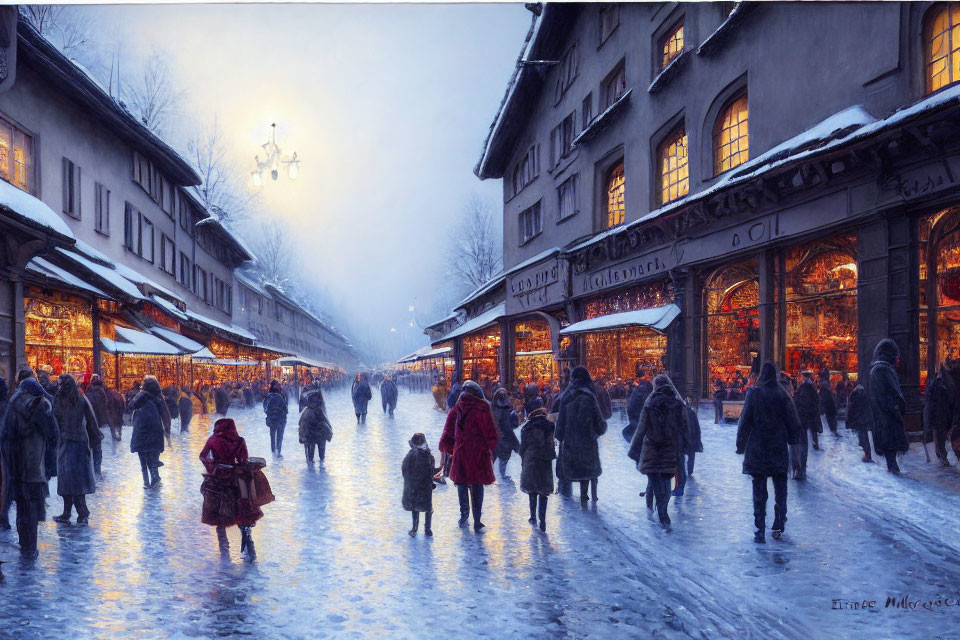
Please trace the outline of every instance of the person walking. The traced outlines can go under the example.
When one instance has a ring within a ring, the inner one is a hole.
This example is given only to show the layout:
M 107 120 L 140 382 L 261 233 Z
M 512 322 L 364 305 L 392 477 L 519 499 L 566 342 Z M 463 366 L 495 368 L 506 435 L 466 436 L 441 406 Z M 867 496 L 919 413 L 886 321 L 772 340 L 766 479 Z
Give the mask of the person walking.
M 138 454 L 145 488 L 152 488 L 160 485 L 159 467 L 163 465 L 158 456 L 164 451 L 164 433 L 169 432 L 171 420 L 159 383 L 154 376 L 146 376 L 143 382 L 141 390 L 128 405 L 133 413 L 133 432 L 131 437 L 130 452 Z
M 288 414 L 288 400 L 278 380 L 271 380 L 269 391 L 262 404 L 266 417 L 266 423 L 270 432 L 271 452 L 278 457 L 282 457 L 282 442 Z
M 862 463 L 872 463 L 871 448 L 869 436 L 869 432 L 873 430 L 873 418 L 869 398 L 863 386 L 858 384 L 848 396 L 848 410 L 846 424 L 847 428 L 856 431 L 859 445 L 864 453 Z
M 644 405 L 639 422 L 627 455 L 637 463 L 638 470 L 648 477 L 648 492 L 652 490 L 655 498 L 658 517 L 662 526 L 669 527 L 671 523 L 667 510 L 670 498 L 670 481 L 677 472 L 678 463 L 689 445 L 687 417 L 686 409 L 669 377 L 661 373 L 653 379 L 653 391 Z
M 398 395 L 398 388 L 396 383 L 390 376 L 386 376 L 380 385 L 380 393 L 383 412 L 388 414 L 392 418 L 397 405 Z
M 693 475 L 696 453 L 703 451 L 701 429 L 696 406 L 691 398 L 686 397 L 685 414 L 687 430 L 687 445 L 685 450 L 681 452 L 678 460 L 677 477 L 677 486 L 672 496 L 683 497 L 686 482 L 688 477 Z
M 791 445 L 790 454 L 794 480 L 805 480 L 809 448 L 809 442 L 812 441 L 814 450 L 819 450 L 818 436 L 823 429 L 819 411 L 819 399 L 813 381 L 812 372 L 803 371 L 803 381 L 798 387 L 793 399 L 801 427 L 800 437 L 797 443 Z
M 193 400 L 191 391 L 188 386 L 181 386 L 177 402 L 177 407 L 180 420 L 180 432 L 188 432 L 193 416 Z
M 420 513 L 424 512 L 424 534 L 432 537 L 432 516 L 433 512 L 432 495 L 434 488 L 433 475 L 435 460 L 428 446 L 424 434 L 416 432 L 408 442 L 410 449 L 404 457 L 401 469 L 403 480 L 402 507 L 406 510 L 411 512 L 412 522 L 412 527 L 408 533 L 414 538 L 418 530 Z
M 214 391 L 214 402 L 216 414 L 223 416 L 227 415 L 230 403 L 230 392 L 228 387 L 228 383 L 225 382 L 220 385 L 218 385 Z
M 830 371 L 825 368 L 820 371 L 819 398 L 819 411 L 825 417 L 828 427 L 835 437 L 840 437 L 838 431 L 837 416 L 838 412 L 836 400 L 830 382 Z
M 596 503 L 598 479 L 602 472 L 597 439 L 606 432 L 607 426 L 594 393 L 594 384 L 586 367 L 578 366 L 571 371 L 570 384 L 561 399 L 556 429 L 556 437 L 561 445 L 558 463 L 565 483 L 580 482 L 580 502 L 587 502 L 587 488 L 589 484 L 592 498 Z
M 459 527 L 465 526 L 472 511 L 475 532 L 479 532 L 485 527 L 481 520 L 484 491 L 484 485 L 494 484 L 495 480 L 492 465 L 492 456 L 498 441 L 498 435 L 490 407 L 483 395 L 483 390 L 474 380 L 464 382 L 460 396 L 455 406 L 448 414 L 438 448 L 451 457 L 450 478 L 457 487 L 460 510 Z
M 368 406 L 368 404 L 372 397 L 372 392 L 368 380 L 367 373 L 358 374 L 351 388 L 351 398 L 354 405 L 355 412 L 357 419 L 357 425 L 365 424 Z
M 644 379 L 631 390 L 627 403 L 626 409 L 628 422 L 621 433 L 628 444 L 632 442 L 634 434 L 637 428 L 642 410 L 647 398 L 652 392 L 652 386 Z
M 105 387 L 107 399 L 107 422 L 113 439 L 118 442 L 122 440 L 122 429 L 124 417 L 126 410 L 126 402 L 124 396 L 117 390 Z
M 713 403 L 715 411 L 715 424 L 721 424 L 724 422 L 723 409 L 723 401 L 727 399 L 727 391 L 724 382 L 718 378 L 715 381 L 715 389 L 713 395 Z
M 763 366 L 757 383 L 747 394 L 739 421 L 736 443 L 736 452 L 744 457 L 742 472 L 752 477 L 754 521 L 755 527 L 754 542 L 765 543 L 765 524 L 768 478 L 772 478 L 775 496 L 773 537 L 779 540 L 784 532 L 787 515 L 787 474 L 789 463 L 788 445 L 799 443 L 801 426 L 797 411 L 789 395 L 777 381 L 777 369 L 774 363 L 766 362 Z
M 88 382 L 87 387 L 83 394 L 93 410 L 97 427 L 95 433 L 91 432 L 94 437 L 90 438 L 89 444 L 92 455 L 95 475 L 98 480 L 102 478 L 102 442 L 104 438 L 100 428 L 108 424 L 109 420 L 108 401 L 106 390 L 99 375 L 93 373 Z
M 314 451 L 316 450 L 320 463 L 324 462 L 326 443 L 332 440 L 333 432 L 325 411 L 325 402 L 321 389 L 317 387 L 305 396 L 305 406 L 299 418 L 298 425 L 298 433 L 299 441 L 304 447 L 306 462 L 310 464 L 314 463 Z
M 926 386 L 922 410 L 924 432 L 923 444 L 925 448 L 928 435 L 931 435 L 935 445 L 935 453 L 943 466 L 948 466 L 946 443 L 947 435 L 957 421 L 959 407 L 956 388 L 953 379 L 942 364 L 933 381 Z
M 53 519 L 59 523 L 69 523 L 74 506 L 77 509 L 77 524 L 88 524 L 90 512 L 86 504 L 86 495 L 96 492 L 96 485 L 92 443 L 102 439 L 93 407 L 80 391 L 75 379 L 70 374 L 62 374 L 59 378 L 58 389 L 53 401 L 53 407 L 60 435 L 57 447 L 57 492 L 63 499 L 63 513 Z
M 508 462 L 513 452 L 519 450 L 519 442 L 515 433 L 519 423 L 518 415 L 510 400 L 506 389 L 500 387 L 494 395 L 492 409 L 499 437 L 495 453 L 497 460 L 501 479 L 508 479 L 506 472 Z M 533 410 L 534 405 L 530 403 L 525 403 L 526 409 Z M 534 399 L 537 405 L 542 406 L 539 399 Z
M 877 454 L 883 456 L 886 460 L 888 471 L 897 475 L 901 473 L 896 454 L 910 450 L 904 427 L 903 418 L 906 408 L 906 403 L 901 391 L 896 368 L 899 364 L 899 348 L 892 339 L 887 338 L 880 341 L 875 348 L 871 367 L 869 391 L 874 422 L 874 448 Z
M 546 531 L 545 515 L 549 496 L 554 492 L 553 471 L 553 461 L 556 457 L 555 428 L 544 407 L 531 405 L 531 411 L 521 428 L 521 436 L 519 451 L 522 463 L 520 485 L 521 490 L 529 496 L 530 517 L 529 522 L 535 525 L 539 517 L 539 527 L 542 532 Z

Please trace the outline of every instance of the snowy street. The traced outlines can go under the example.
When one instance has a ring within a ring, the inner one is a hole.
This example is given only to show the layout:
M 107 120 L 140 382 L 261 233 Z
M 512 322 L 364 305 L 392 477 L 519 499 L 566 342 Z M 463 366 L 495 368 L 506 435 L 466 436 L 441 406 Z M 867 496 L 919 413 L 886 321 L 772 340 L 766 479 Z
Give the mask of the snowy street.
M 821 452 L 811 451 L 808 482 L 789 481 L 788 521 L 784 540 L 753 544 L 750 484 L 734 451 L 735 425 L 713 425 L 711 406 L 701 408 L 704 447 L 684 497 L 671 500 L 672 532 L 663 532 L 637 493 L 647 484 L 626 456 L 617 415 L 600 443 L 604 469 L 599 485 L 599 502 L 582 509 L 578 500 L 550 499 L 545 536 L 529 524 L 527 498 L 512 481 L 487 488 L 484 504 L 485 535 L 457 527 L 457 495 L 452 485 L 438 487 L 434 495 L 434 538 L 409 538 L 410 516 L 401 507 L 400 465 L 412 433 L 423 430 L 434 453 L 444 419 L 428 394 L 401 393 L 396 418 L 382 416 L 376 389 L 367 426 L 356 428 L 347 392 L 330 394 L 327 405 L 335 432 L 325 464 L 307 468 L 297 437 L 295 410 L 292 404 L 282 460 L 272 460 L 262 410 L 231 411 L 252 455 L 268 457 L 267 474 L 277 498 L 253 531 L 259 557 L 254 565 L 240 560 L 238 529 L 230 529 L 231 559 L 220 560 L 214 530 L 200 523 L 200 465 L 197 456 L 213 423 L 207 416 L 195 420 L 190 433 L 173 433 L 173 445 L 162 454 L 162 489 L 144 490 L 136 455 L 129 453 L 129 427 L 118 445 L 104 439 L 104 481 L 89 499 L 90 526 L 52 522 L 62 506 L 53 481 L 36 566 L 20 564 L 15 531 L 0 531 L 0 560 L 4 560 L 0 632 L 3 638 L 112 637 L 118 634 L 146 637 L 452 637 L 607 637 L 790 638 L 845 637 L 901 638 L 941 636 L 960 622 L 960 606 L 937 606 L 904 610 L 884 607 L 887 596 L 925 601 L 960 597 L 958 471 L 926 463 L 916 443 L 906 458 L 901 479 L 887 474 L 881 464 L 861 464 L 855 435 L 841 428 L 841 440 L 824 433 Z M 520 461 L 514 455 L 508 470 L 519 483 Z M 877 601 L 873 609 L 849 609 L 852 602 Z M 773 516 L 771 487 L 768 527 Z

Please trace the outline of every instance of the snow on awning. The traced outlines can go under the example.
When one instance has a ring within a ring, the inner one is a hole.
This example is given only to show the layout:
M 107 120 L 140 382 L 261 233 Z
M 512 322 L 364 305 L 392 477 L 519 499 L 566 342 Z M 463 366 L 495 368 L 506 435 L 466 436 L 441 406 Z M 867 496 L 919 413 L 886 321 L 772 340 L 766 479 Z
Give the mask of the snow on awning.
M 151 295 L 151 301 L 165 311 L 180 320 L 186 321 L 189 319 L 187 315 L 179 310 L 172 302 L 156 295 Z
M 257 366 L 261 364 L 259 361 L 234 360 L 226 359 L 220 359 L 216 358 L 212 360 L 212 364 L 224 365 L 229 366 Z
M 191 355 L 192 360 L 215 360 L 216 356 L 207 347 L 203 347 L 201 350 Z
M 680 308 L 672 303 L 664 306 L 636 311 L 617 313 L 590 319 L 575 323 L 561 330 L 560 334 L 565 335 L 615 329 L 627 327 L 647 327 L 656 331 L 663 332 L 680 313 Z
M 467 321 L 461 325 L 436 342 L 442 342 L 483 329 L 495 322 L 506 314 L 505 303 L 501 303 L 476 317 Z
M 28 193 L 3 180 L 0 180 L 0 208 L 5 208 L 16 217 L 31 225 L 40 227 L 71 239 L 75 236 L 59 215 L 39 199 Z
M 27 265 L 26 269 L 42 276 L 55 280 L 72 287 L 90 292 L 101 298 L 109 300 L 115 299 L 95 286 L 40 257 L 34 257 Z
M 256 341 L 256 336 L 249 332 L 235 325 L 227 325 L 218 321 L 209 318 L 198 313 L 187 310 L 186 314 L 190 319 L 213 328 L 222 330 L 252 341 Z
M 116 354 L 172 355 L 179 355 L 183 353 L 179 348 L 153 335 L 124 327 L 117 326 L 115 330 L 118 340 L 101 337 L 101 341 L 104 347 L 109 353 Z
M 453 349 L 452 347 L 442 347 L 438 348 L 434 348 L 418 356 L 417 356 L 416 360 L 423 360 L 440 357 L 452 353 Z
M 137 300 L 144 299 L 144 297 L 136 285 L 112 268 L 103 265 L 73 251 L 62 248 L 56 249 L 65 256 L 110 284 L 127 295 Z
M 328 362 L 320 361 L 301 356 L 291 356 L 287 357 L 281 358 L 276 361 L 282 366 L 293 366 L 297 365 L 318 368 L 328 369 L 334 371 L 339 370 L 338 366 Z
M 195 354 L 205 348 L 203 345 L 172 330 L 161 327 L 153 327 L 149 330 L 154 334 L 180 348 L 185 353 Z

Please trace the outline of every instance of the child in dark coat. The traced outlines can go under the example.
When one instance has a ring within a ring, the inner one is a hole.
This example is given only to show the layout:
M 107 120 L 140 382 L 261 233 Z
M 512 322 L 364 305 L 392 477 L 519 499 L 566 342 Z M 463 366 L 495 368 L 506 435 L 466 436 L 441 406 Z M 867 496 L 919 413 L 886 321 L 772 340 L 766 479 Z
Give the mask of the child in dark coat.
M 522 461 L 521 480 L 521 490 L 529 495 L 530 516 L 529 523 L 536 524 L 538 515 L 540 530 L 546 532 L 545 516 L 548 497 L 554 489 L 552 461 L 556 458 L 556 448 L 554 436 L 555 430 L 553 423 L 548 420 L 546 411 L 538 398 L 535 407 L 530 413 L 521 430 L 520 456 Z
M 434 487 L 433 479 L 434 471 L 434 458 L 427 444 L 424 434 L 416 432 L 409 442 L 410 450 L 405 457 L 402 464 L 402 472 L 404 483 L 402 501 L 402 507 L 412 513 L 412 527 L 408 534 L 413 538 L 418 529 L 420 512 L 425 512 L 424 527 L 425 536 L 432 536 L 431 524 L 432 518 L 432 494 Z

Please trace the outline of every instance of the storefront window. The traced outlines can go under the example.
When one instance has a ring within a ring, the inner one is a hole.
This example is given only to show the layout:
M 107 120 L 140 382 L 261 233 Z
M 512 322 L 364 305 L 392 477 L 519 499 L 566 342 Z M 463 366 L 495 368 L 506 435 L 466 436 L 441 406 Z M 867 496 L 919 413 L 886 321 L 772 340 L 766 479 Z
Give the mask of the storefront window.
M 709 278 L 704 291 L 706 305 L 708 385 L 718 379 L 728 384 L 733 383 L 737 377 L 748 378 L 754 362 L 760 351 L 758 262 L 755 258 L 744 262 L 723 267 Z
M 499 380 L 499 351 L 501 340 L 499 325 L 494 325 L 486 329 L 469 334 L 462 339 L 462 353 L 464 378 L 479 381 L 484 379 Z
M 557 375 L 557 364 L 552 352 L 550 327 L 546 320 L 538 318 L 517 321 L 514 326 L 515 354 L 515 379 L 520 382 L 527 383 L 535 379 L 541 382 L 548 382 L 554 380 Z
M 648 374 L 657 374 L 664 370 L 667 342 L 666 336 L 651 329 L 642 327 L 630 327 L 614 330 L 589 333 L 585 334 L 586 357 L 586 365 L 593 378 L 630 380 Z
M 93 371 L 93 329 L 91 303 L 59 292 L 48 293 L 29 287 L 25 296 L 25 348 L 27 361 L 30 367 L 46 371 L 55 377 L 63 373 L 78 375 Z
M 662 281 L 656 283 L 641 285 L 604 294 L 587 300 L 584 304 L 584 319 L 590 319 L 611 314 L 653 308 L 672 303 L 672 294 L 668 281 Z
M 943 211 L 921 221 L 919 230 L 920 304 L 920 378 L 921 388 L 925 387 L 930 371 L 934 372 L 949 360 L 960 359 L 960 210 L 955 209 Z M 931 362 L 929 353 L 932 347 L 935 351 L 935 356 Z M 934 283 L 928 282 L 931 274 L 935 279 Z M 931 299 L 931 285 L 934 295 Z
M 822 240 L 789 249 L 786 254 L 786 368 L 792 375 L 804 370 L 819 371 L 824 368 L 830 369 L 833 380 L 839 380 L 844 372 L 855 382 L 857 377 L 857 265 L 855 237 L 842 236 Z

